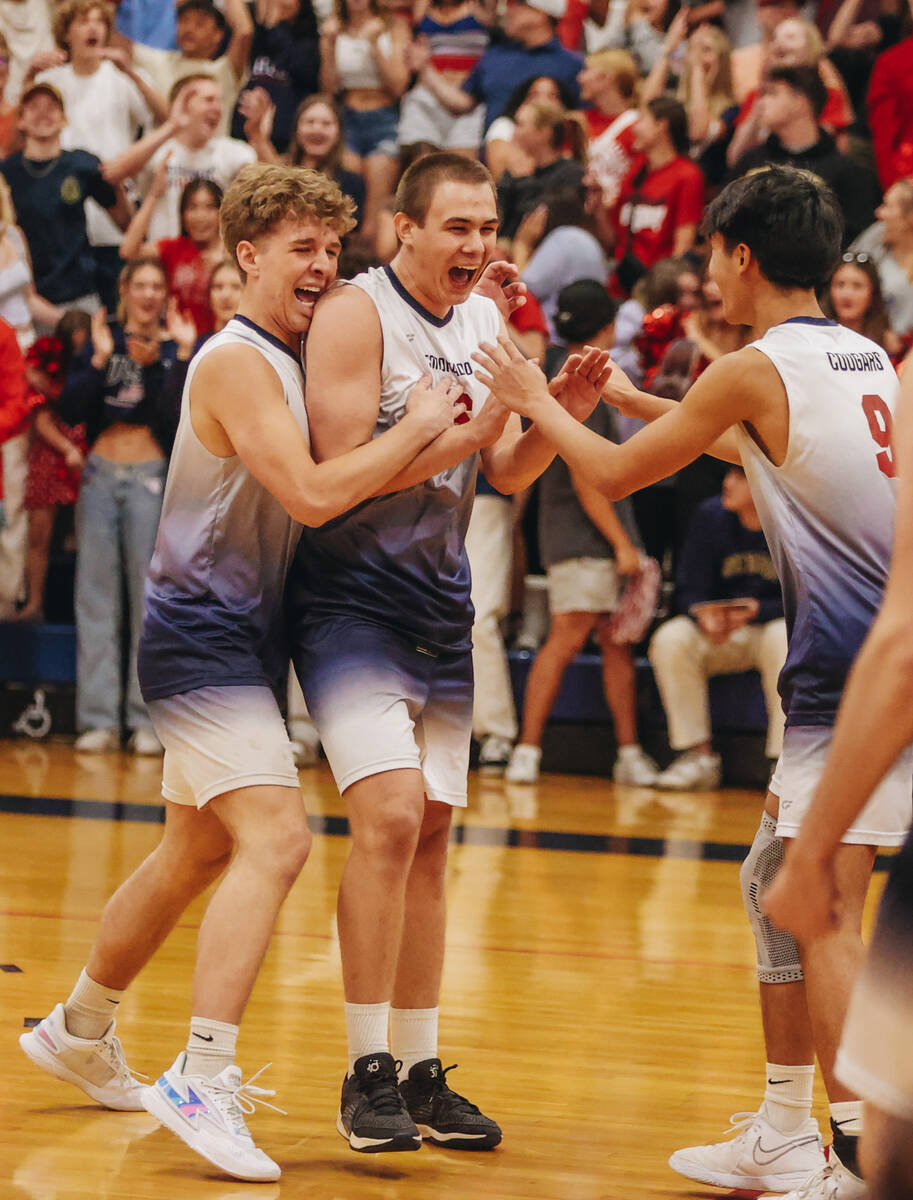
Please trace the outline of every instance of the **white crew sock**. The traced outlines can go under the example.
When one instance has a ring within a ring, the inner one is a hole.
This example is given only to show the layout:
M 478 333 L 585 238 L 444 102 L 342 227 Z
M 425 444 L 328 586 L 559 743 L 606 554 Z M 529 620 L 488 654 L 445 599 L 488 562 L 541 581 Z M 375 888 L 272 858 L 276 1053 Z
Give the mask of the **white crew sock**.
M 344 1006 L 348 1046 L 348 1073 L 352 1074 L 356 1060 L 368 1054 L 389 1053 L 388 1029 L 390 1010 L 390 1002 L 384 1002 L 373 1004 L 354 1004 L 346 1002 Z
M 234 1063 L 240 1026 L 194 1015 L 191 1019 L 187 1048 L 187 1054 L 183 1070 L 183 1075 L 196 1075 L 212 1078 Z
M 391 1047 L 394 1058 L 402 1062 L 399 1072 L 400 1081 L 407 1079 L 411 1067 L 418 1063 L 438 1057 L 438 1028 L 439 1008 L 417 1009 L 398 1009 L 394 1007 L 390 1009 L 391 1027 Z
M 766 1067 L 766 1087 L 764 1097 L 764 1105 L 769 1122 L 779 1131 L 786 1134 L 798 1129 L 811 1115 L 815 1065 L 784 1065 L 767 1062 Z
M 862 1132 L 863 1100 L 850 1101 L 833 1103 L 829 1105 L 831 1120 L 839 1128 L 841 1135 L 858 1137 Z
M 70 996 L 64 1005 L 66 1030 L 74 1037 L 92 1040 L 99 1040 L 109 1027 L 116 1014 L 119 1003 L 125 991 L 104 986 L 91 979 L 84 968 Z

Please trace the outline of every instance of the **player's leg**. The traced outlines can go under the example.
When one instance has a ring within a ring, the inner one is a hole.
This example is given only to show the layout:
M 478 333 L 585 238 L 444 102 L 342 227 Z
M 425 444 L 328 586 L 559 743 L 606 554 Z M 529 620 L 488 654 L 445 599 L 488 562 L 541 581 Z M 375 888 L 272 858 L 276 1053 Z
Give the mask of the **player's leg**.
M 582 649 L 598 618 L 598 613 L 572 611 L 557 611 L 552 614 L 547 640 L 537 654 L 530 670 L 525 689 L 520 738 L 513 752 L 505 774 L 506 781 L 514 783 L 535 783 L 538 778 L 543 734 L 566 669 Z
M 143 1090 L 143 1105 L 193 1150 L 227 1173 L 243 1179 L 268 1180 L 279 1178 L 279 1168 L 253 1141 L 246 1126 L 242 1101 L 255 1100 L 259 1092 L 242 1083 L 241 1070 L 234 1063 L 240 1023 L 264 956 L 279 910 L 306 860 L 311 841 L 303 801 L 298 787 L 246 786 L 211 799 L 212 810 L 232 836 L 237 850 L 210 902 L 200 928 L 193 985 L 192 1015 L 187 1046 L 153 1086 Z
M 394 1060 L 389 1050 L 389 1018 L 404 920 L 407 884 L 420 835 L 424 810 L 424 787 L 420 770 L 399 768 L 358 780 L 344 791 L 353 843 L 339 889 L 337 916 L 342 961 L 348 1048 L 348 1073 L 343 1085 L 337 1128 L 355 1150 L 368 1153 L 420 1149 L 421 1137 L 401 1100 Z M 325 739 L 332 761 L 334 738 Z M 439 974 L 432 961 L 432 974 Z
M 796 1200 L 855 1200 L 865 1194 L 865 1186 L 858 1172 L 858 1139 L 862 1129 L 862 1104 L 852 1079 L 842 1082 L 835 1073 L 835 1056 L 848 1011 L 850 995 L 865 957 L 861 937 L 862 916 L 876 845 L 899 845 L 905 838 L 909 822 L 913 756 L 909 750 L 901 755 L 846 833 L 835 862 L 842 901 L 836 930 L 800 946 L 816 1052 L 828 1092 L 834 1144 L 827 1164 L 790 1197 Z M 780 807 L 777 829 L 779 838 L 796 836 L 819 780 L 832 735 L 830 727 L 788 727 L 776 776 L 780 783 Z
M 755 939 L 762 1020 L 766 1052 L 764 1096 L 760 1109 L 734 1125 L 732 1137 L 724 1142 L 682 1149 L 671 1156 L 669 1165 L 686 1177 L 716 1186 L 750 1190 L 785 1191 L 800 1185 L 824 1166 L 823 1149 L 817 1123 L 811 1116 L 814 1069 L 814 1047 L 798 946 L 793 938 L 775 929 L 761 909 L 760 900 L 783 861 L 784 843 L 776 835 L 777 794 L 769 792 L 760 825 L 740 873 L 743 901 Z
M 129 1071 L 115 1031 L 115 1016 L 125 990 L 161 945 L 189 904 L 222 872 L 231 854 L 231 838 L 214 814 L 166 801 L 165 831 L 159 845 L 118 889 L 105 906 L 96 940 L 87 962 L 67 1002 L 58 1005 L 38 1027 L 20 1038 L 20 1045 L 34 1062 L 60 1079 L 73 1084 L 109 1108 L 141 1109 L 140 1086 Z
M 423 818 L 408 880 L 391 1015 L 391 1048 L 400 1065 L 400 1090 L 410 1115 L 424 1139 L 458 1150 L 489 1150 L 501 1141 L 501 1130 L 495 1122 L 449 1086 L 438 1051 L 439 998 L 446 936 L 445 882 L 452 809 L 467 804 L 467 771 L 472 712 L 473 680 L 470 654 L 447 655 L 435 660 L 429 673 L 428 699 L 416 723 L 415 735 L 422 755 L 422 772 L 426 795 Z
M 837 928 L 823 937 L 801 943 L 800 952 L 805 978 L 806 993 L 816 1052 L 828 1095 L 833 1141 L 827 1164 L 809 1178 L 803 1186 L 788 1194 L 793 1200 L 856 1200 L 866 1194 L 858 1159 L 858 1141 L 862 1128 L 863 1104 L 859 1097 L 837 1079 L 833 1068 L 853 985 L 861 967 L 864 955 L 861 931 L 863 909 L 874 860 L 874 848 L 860 845 L 844 845 L 839 849 L 835 864 L 837 883 L 841 896 Z
M 191 1020 L 186 1048 L 142 1097 L 144 1106 L 202 1157 L 237 1178 L 259 1180 L 279 1178 L 279 1167 L 255 1146 L 245 1122 L 246 1105 L 263 1093 L 241 1082 L 241 1071 L 234 1061 L 239 1025 L 280 908 L 307 857 L 311 839 L 288 734 L 273 693 L 265 687 L 209 687 L 150 703 L 150 711 L 165 749 L 165 794 L 176 789 L 170 765 L 181 764 L 185 785 L 195 802 L 223 825 L 236 848 L 232 859 L 209 903 L 199 932 Z

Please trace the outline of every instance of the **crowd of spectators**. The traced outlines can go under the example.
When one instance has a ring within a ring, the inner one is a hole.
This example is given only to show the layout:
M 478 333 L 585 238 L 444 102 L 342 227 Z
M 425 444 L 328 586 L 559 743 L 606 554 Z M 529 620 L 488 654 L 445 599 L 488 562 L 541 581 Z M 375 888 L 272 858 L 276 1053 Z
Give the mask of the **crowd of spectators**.
M 344 247 L 348 273 L 393 257 L 392 196 L 403 166 L 432 149 L 450 149 L 485 160 L 496 180 L 501 219 L 499 254 L 516 263 L 530 292 L 510 329 L 523 352 L 554 364 L 588 323 L 638 384 L 665 396 L 679 397 L 711 360 L 749 341 L 750 332 L 726 325 L 700 233 L 704 204 L 730 179 L 769 163 L 789 163 L 816 173 L 834 188 L 846 221 L 845 254 L 821 299 L 827 313 L 880 343 L 901 366 L 913 340 L 913 40 L 905 0 L 560 0 L 161 0 L 6 0 L 0 8 L 0 428 L 5 493 L 0 548 L 0 620 L 41 618 L 50 547 L 76 533 L 77 720 L 85 749 L 118 746 L 125 731 L 138 753 L 157 750 L 135 683 L 134 646 L 142 615 L 142 580 L 152 547 L 185 366 L 200 341 L 225 324 L 237 303 L 240 281 L 219 240 L 221 194 L 243 164 L 255 161 L 295 163 L 330 175 L 355 202 L 359 222 Z M 554 620 L 541 662 L 536 664 L 520 733 L 529 777 L 535 777 L 543 725 L 565 666 L 591 636 L 602 650 L 606 691 L 620 747 L 619 777 L 649 783 L 662 776 L 638 749 L 630 646 L 608 634 L 613 614 L 649 555 L 664 570 L 666 604 L 681 613 L 650 654 L 656 666 L 687 643 L 709 673 L 723 660 L 761 664 L 769 699 L 770 651 L 735 652 L 749 638 L 735 628 L 765 624 L 765 599 L 731 631 L 728 660 L 687 602 L 697 545 L 739 532 L 724 520 L 723 467 L 703 460 L 618 506 L 601 505 L 560 468 L 515 504 L 480 486 L 479 517 L 469 539 L 479 613 L 477 671 L 493 685 L 482 689 L 476 723 L 484 766 L 505 766 L 518 733 L 497 633 L 505 615 L 520 607 L 523 570 L 548 570 Z M 703 715 L 685 720 L 669 712 L 672 748 L 700 760 L 711 783 L 716 768 Z M 637 425 L 620 417 L 599 432 L 624 440 Z

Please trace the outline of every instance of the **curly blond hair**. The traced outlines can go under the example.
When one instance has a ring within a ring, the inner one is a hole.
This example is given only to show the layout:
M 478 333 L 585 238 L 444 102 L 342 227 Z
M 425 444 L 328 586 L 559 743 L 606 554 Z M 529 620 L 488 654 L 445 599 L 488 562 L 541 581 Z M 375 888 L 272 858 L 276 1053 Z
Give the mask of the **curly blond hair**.
M 342 236 L 355 227 L 355 205 L 351 198 L 343 194 L 336 183 L 325 176 L 310 169 L 283 165 L 251 164 L 241 169 L 225 193 L 220 210 L 220 219 L 222 239 L 228 255 L 237 262 L 237 245 L 243 241 L 252 241 L 267 233 L 288 216 L 317 221 L 327 225 Z
M 94 9 L 98 9 L 107 27 L 107 35 L 109 39 L 115 23 L 115 5 L 108 0 L 62 0 L 54 12 L 52 32 L 56 43 L 62 49 L 69 50 L 68 37 L 71 24 L 77 17 L 82 16 Z

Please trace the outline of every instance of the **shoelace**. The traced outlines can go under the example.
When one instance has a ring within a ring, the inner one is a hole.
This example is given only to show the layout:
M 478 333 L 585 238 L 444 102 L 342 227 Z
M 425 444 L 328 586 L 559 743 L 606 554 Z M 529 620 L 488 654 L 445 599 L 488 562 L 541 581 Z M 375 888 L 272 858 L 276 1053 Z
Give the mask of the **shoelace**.
M 106 1062 L 114 1071 L 119 1081 L 124 1084 L 133 1083 L 139 1080 L 148 1080 L 150 1076 L 131 1070 L 127 1063 L 120 1039 L 113 1035 L 102 1042 L 102 1056 Z
M 757 1110 L 753 1112 L 738 1112 L 729 1116 L 730 1126 L 725 1132 L 726 1135 L 733 1135 L 742 1130 L 746 1130 L 754 1124 L 759 1118 L 760 1114 Z
M 260 1069 L 245 1082 L 240 1083 L 235 1087 L 226 1087 L 210 1083 L 213 1099 L 220 1111 L 235 1128 L 247 1132 L 244 1114 L 250 1115 L 255 1112 L 257 1104 L 283 1115 L 288 1115 L 286 1111 L 264 1099 L 265 1096 L 276 1096 L 276 1091 L 254 1086 L 254 1081 L 273 1064 L 269 1063 Z
M 443 1091 L 448 1091 L 452 1102 L 456 1102 L 457 1106 L 467 1113 L 480 1114 L 481 1110 L 474 1104 L 460 1094 L 455 1092 L 446 1081 L 446 1077 L 449 1072 L 456 1068 L 457 1063 L 442 1069 L 441 1074 L 432 1080 L 432 1086 L 434 1090 Z
M 838 1193 L 838 1182 L 834 1175 L 835 1164 L 829 1161 L 819 1170 L 809 1177 L 796 1192 L 797 1200 L 836 1200 Z
M 403 1112 L 403 1101 L 399 1089 L 396 1072 L 401 1069 L 402 1063 L 398 1060 L 395 1065 L 396 1071 L 391 1074 L 380 1073 L 359 1081 L 361 1091 L 368 1096 L 373 1109 L 383 1115 L 392 1115 Z

